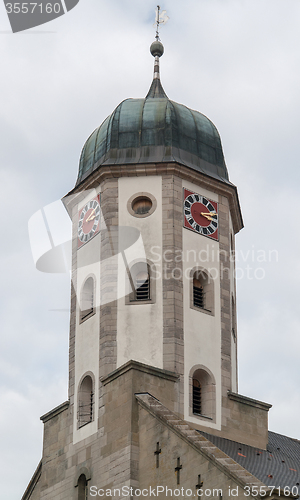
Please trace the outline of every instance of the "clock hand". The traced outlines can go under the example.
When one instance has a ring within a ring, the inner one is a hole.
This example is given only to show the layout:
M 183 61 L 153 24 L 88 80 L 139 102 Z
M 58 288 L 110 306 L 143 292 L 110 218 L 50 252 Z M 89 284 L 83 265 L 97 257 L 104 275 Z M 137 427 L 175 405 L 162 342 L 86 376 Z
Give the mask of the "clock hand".
M 212 221 L 215 220 L 212 216 L 216 216 L 217 214 L 213 212 L 206 213 L 202 212 L 200 213 L 203 217 L 207 218 L 207 219 Z
M 95 209 L 93 209 L 89 216 L 86 220 L 86 222 L 88 222 L 93 219 L 91 217 L 93 213 L 94 211 L 95 213 Z

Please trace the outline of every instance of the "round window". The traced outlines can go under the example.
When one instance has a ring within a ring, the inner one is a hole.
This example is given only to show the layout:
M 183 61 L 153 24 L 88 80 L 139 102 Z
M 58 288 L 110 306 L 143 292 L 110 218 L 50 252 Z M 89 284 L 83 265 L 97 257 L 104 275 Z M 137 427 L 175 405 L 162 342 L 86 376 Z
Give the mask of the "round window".
M 150 198 L 146 197 L 140 197 L 133 200 L 132 204 L 132 208 L 133 212 L 137 215 L 143 215 L 148 214 L 152 207 L 152 202 Z
M 141 192 L 135 194 L 128 200 L 127 207 L 130 214 L 136 217 L 146 217 L 152 214 L 155 210 L 157 206 L 156 198 L 149 193 Z

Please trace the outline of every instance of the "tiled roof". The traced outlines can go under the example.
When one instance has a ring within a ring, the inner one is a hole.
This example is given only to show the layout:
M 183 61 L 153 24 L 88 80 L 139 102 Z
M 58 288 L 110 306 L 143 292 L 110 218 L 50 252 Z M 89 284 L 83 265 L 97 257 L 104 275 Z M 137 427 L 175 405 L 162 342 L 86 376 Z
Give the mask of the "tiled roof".
M 199 431 L 198 432 L 214 444 L 221 450 L 261 481 L 268 486 L 281 487 L 283 490 L 285 487 L 294 488 L 294 493 L 300 493 L 300 441 L 273 432 L 269 432 L 269 438 L 267 450 L 262 450 L 223 438 Z

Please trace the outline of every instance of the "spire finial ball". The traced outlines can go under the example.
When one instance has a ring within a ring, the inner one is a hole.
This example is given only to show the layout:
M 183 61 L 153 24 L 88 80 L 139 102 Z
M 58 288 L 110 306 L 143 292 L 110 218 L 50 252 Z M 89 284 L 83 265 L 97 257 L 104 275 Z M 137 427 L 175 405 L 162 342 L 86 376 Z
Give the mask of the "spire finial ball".
M 164 47 L 162 43 L 160 41 L 156 40 L 151 44 L 150 51 L 153 57 L 157 57 L 156 56 L 160 57 L 163 55 L 164 51 Z

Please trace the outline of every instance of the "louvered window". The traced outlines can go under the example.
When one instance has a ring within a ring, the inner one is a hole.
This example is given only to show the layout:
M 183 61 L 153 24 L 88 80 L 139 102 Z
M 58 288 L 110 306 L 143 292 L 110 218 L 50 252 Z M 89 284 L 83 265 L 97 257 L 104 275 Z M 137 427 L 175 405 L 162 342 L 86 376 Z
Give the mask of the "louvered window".
M 193 379 L 193 413 L 199 415 L 201 415 L 201 387 L 200 383 L 197 379 Z
M 136 300 L 141 301 L 150 299 L 150 279 L 149 274 L 144 272 L 141 272 L 137 274 L 135 288 L 136 286 Z
M 193 281 L 193 304 L 195 307 L 204 308 L 204 292 L 203 287 L 198 279 L 194 278 Z

